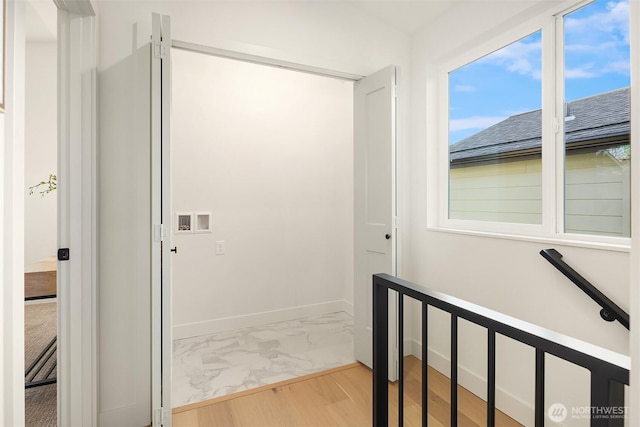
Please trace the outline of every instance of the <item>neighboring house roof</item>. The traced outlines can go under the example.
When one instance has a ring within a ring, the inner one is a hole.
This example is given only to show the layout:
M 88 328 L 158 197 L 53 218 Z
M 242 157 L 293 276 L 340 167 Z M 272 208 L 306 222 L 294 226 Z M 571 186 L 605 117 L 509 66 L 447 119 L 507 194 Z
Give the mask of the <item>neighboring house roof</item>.
M 508 155 L 539 153 L 541 148 L 541 109 L 512 116 L 492 126 L 451 145 L 450 150 L 450 162 L 457 163 L 487 160 Z M 568 103 L 565 122 L 565 141 L 566 145 L 583 145 L 585 141 L 599 140 L 630 135 L 630 94 L 629 87 L 573 101 Z

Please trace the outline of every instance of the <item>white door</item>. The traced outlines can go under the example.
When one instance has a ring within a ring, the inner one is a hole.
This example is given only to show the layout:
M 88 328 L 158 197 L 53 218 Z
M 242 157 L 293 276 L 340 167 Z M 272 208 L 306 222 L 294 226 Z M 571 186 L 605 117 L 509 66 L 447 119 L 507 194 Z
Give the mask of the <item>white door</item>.
M 170 281 L 171 277 L 171 228 L 170 157 L 170 131 L 171 57 L 170 17 L 153 13 L 152 18 L 151 68 L 152 120 L 151 128 L 152 144 L 152 222 L 153 226 L 152 259 L 151 323 L 152 327 L 152 426 L 171 426 L 170 392 L 171 388 L 171 354 L 172 350 Z
M 390 66 L 356 82 L 354 88 L 354 182 L 355 252 L 354 256 L 355 266 L 354 303 L 355 319 L 355 358 L 368 366 L 372 367 L 372 275 L 378 273 L 396 274 L 396 236 L 395 221 L 396 209 L 395 160 L 396 156 L 395 113 L 396 101 L 395 96 L 396 74 L 394 66 Z M 389 298 L 389 380 L 397 380 L 396 297 L 394 291 Z

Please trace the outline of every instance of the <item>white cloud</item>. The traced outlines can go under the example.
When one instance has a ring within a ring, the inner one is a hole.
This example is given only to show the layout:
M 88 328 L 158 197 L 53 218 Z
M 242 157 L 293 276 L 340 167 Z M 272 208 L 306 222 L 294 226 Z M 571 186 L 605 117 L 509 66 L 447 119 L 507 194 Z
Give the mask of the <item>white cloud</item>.
M 454 119 L 450 120 L 449 126 L 449 130 L 452 132 L 463 130 L 474 129 L 485 129 L 493 125 L 502 121 L 508 117 L 501 116 L 476 116 L 474 117 L 470 117 L 458 119 Z
M 532 41 L 520 40 L 492 53 L 479 61 L 504 67 L 507 71 L 523 75 L 528 75 L 539 81 L 541 74 L 541 54 L 542 50 L 540 41 Z
M 605 33 L 610 34 L 620 34 L 625 43 L 629 44 L 629 4 L 628 0 L 612 1 L 607 3 L 607 11 L 593 14 L 583 18 L 577 18 L 567 17 L 565 21 L 565 29 L 572 34 L 580 35 L 598 39 Z
M 619 74 L 629 76 L 630 72 L 630 61 L 627 59 L 603 58 L 595 58 L 599 62 L 596 64 L 592 62 L 580 65 L 576 67 L 565 69 L 565 78 L 569 79 L 576 78 L 593 78 L 601 76 L 608 73 Z M 595 55 L 591 55 L 592 58 Z
M 457 85 L 454 87 L 454 91 L 457 92 L 474 92 L 476 91 L 476 87 L 472 85 Z
M 629 46 L 629 0 L 619 1 L 609 1 L 606 5 L 606 10 L 580 18 L 572 18 L 570 14 L 565 21 L 565 26 L 568 36 L 568 43 L 565 49 L 568 54 L 586 55 L 596 62 L 598 66 L 592 63 L 580 65 L 574 64 L 565 73 L 566 78 L 590 78 L 597 77 L 605 73 L 629 74 L 628 62 L 620 59 L 620 54 Z M 526 38 L 498 50 L 478 61 L 500 66 L 512 73 L 531 76 L 535 80 L 541 80 L 541 42 Z
M 600 43 L 592 44 L 568 44 L 564 47 L 566 52 L 577 53 L 596 53 L 610 51 L 611 49 L 615 49 L 622 46 L 627 46 L 622 43 L 613 41 L 605 41 Z
M 615 61 L 608 64 L 604 67 L 603 72 L 611 72 L 613 73 L 629 75 L 630 71 L 630 60 L 620 60 L 619 61 Z
M 567 44 L 565 48 L 568 67 L 564 75 L 568 79 L 599 77 L 608 73 L 629 75 L 629 4 L 628 0 L 621 1 L 609 1 L 604 10 L 582 17 L 573 18 L 571 14 L 565 19 L 565 25 Z M 589 5 L 585 8 L 595 7 Z
M 533 67 L 530 61 L 523 58 L 519 58 L 514 60 L 511 64 L 509 64 L 507 68 L 509 71 L 516 72 L 520 74 L 528 74 L 532 72 Z
M 564 73 L 566 79 L 581 78 L 590 78 L 597 77 L 600 73 L 593 70 L 594 64 L 590 63 L 591 64 L 585 64 L 579 67 L 575 68 L 567 68 Z
M 624 59 L 605 63 L 600 67 L 596 67 L 596 64 L 592 63 L 588 63 L 574 68 L 569 68 L 565 70 L 565 78 L 569 79 L 582 78 L 592 78 L 600 76 L 607 73 L 611 73 L 629 75 L 630 69 L 630 63 L 628 59 Z

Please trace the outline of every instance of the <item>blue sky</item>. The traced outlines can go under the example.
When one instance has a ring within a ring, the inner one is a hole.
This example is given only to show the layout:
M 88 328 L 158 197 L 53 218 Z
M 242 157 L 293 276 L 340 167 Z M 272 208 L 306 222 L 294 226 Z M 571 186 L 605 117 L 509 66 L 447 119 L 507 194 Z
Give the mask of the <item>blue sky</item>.
M 456 142 L 482 130 L 514 114 L 541 108 L 541 32 L 537 32 L 449 74 L 450 108 L 450 143 Z M 629 66 L 629 43 L 628 0 L 597 0 L 565 17 L 565 99 L 569 101 L 613 90 L 630 85 Z

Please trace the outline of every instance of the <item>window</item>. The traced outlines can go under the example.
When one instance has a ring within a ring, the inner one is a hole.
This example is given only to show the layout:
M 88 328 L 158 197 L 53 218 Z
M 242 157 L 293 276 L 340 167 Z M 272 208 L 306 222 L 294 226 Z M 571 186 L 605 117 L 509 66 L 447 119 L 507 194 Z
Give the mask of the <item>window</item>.
M 449 218 L 514 223 L 542 224 L 541 114 L 542 88 L 540 75 L 542 58 L 541 31 L 537 32 L 449 73 Z M 522 95 L 513 97 L 514 87 Z
M 630 77 L 629 6 L 628 1 L 599 0 L 564 16 L 563 20 L 564 36 L 563 45 L 564 57 L 563 142 L 565 149 L 564 180 L 564 229 L 565 233 L 630 237 Z
M 630 236 L 630 116 L 629 112 L 630 54 L 628 0 L 597 0 L 579 8 L 542 19 L 536 31 L 527 32 L 487 54 L 447 69 L 446 78 L 448 90 L 448 177 L 443 225 L 449 228 L 512 233 L 547 237 L 551 236 L 582 240 L 609 241 Z

